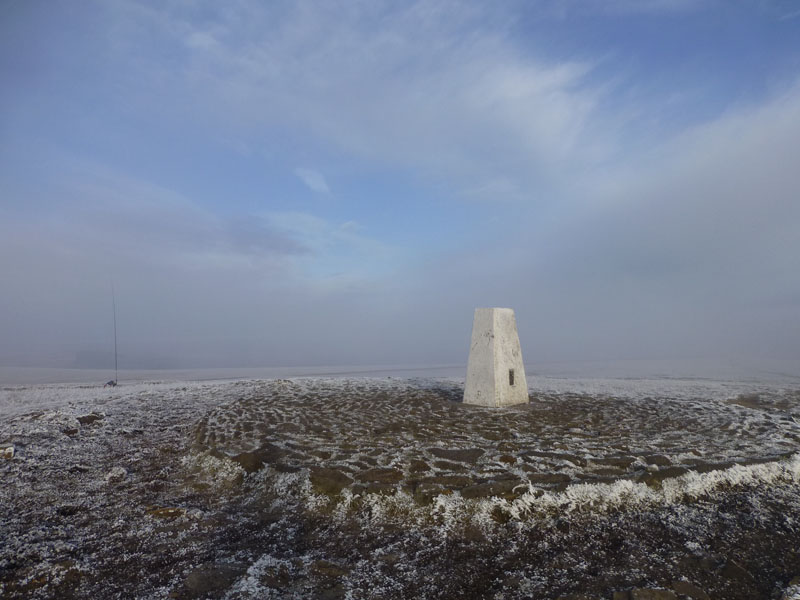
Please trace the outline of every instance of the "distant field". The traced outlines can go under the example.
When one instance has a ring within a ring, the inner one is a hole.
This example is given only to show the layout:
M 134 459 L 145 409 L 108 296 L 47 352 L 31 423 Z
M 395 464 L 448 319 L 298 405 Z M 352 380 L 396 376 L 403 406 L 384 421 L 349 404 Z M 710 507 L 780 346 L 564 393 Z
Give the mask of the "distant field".
M 594 380 L 698 380 L 787 384 L 800 383 L 800 361 L 768 359 L 724 360 L 633 360 L 549 362 L 526 363 L 526 372 L 529 377 L 542 377 L 548 379 L 565 379 L 567 385 L 574 385 L 577 379 Z M 463 381 L 466 371 L 466 364 L 444 365 L 399 364 L 381 365 L 352 365 L 228 368 L 164 369 L 137 370 L 121 369 L 119 373 L 120 381 L 136 382 L 147 381 L 199 381 L 245 379 L 265 379 L 295 377 L 400 377 L 451 378 Z M 0 385 L 18 385 L 60 383 L 102 383 L 114 378 L 113 370 L 99 369 L 41 368 L 0 366 Z

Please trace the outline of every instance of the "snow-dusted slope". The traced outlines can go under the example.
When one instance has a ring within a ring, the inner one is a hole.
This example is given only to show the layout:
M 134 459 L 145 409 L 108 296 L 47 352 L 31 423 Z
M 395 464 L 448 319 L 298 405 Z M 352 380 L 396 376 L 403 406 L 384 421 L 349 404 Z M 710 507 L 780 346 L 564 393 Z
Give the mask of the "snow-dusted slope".
M 718 598 L 768 597 L 800 573 L 800 425 L 800 389 L 790 383 L 663 379 L 577 379 L 532 377 L 530 405 L 497 410 L 461 405 L 458 380 L 367 378 L 138 383 L 107 389 L 76 384 L 5 387 L 0 392 L 0 448 L 14 448 L 0 456 L 0 595 L 11 598 L 202 598 L 555 598 L 568 592 L 609 599 L 613 591 L 660 587 L 684 593 L 693 585 Z

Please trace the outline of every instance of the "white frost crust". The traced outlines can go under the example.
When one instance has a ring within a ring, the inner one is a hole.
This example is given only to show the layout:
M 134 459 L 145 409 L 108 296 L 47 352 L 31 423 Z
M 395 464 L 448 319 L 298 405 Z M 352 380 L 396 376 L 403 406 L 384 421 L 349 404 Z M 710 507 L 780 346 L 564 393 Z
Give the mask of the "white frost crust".
M 791 586 L 784 590 L 781 600 L 800 600 L 800 584 L 796 584 Z
M 663 480 L 661 489 L 650 488 L 646 484 L 623 480 L 608 484 L 581 484 L 569 486 L 565 491 L 558 493 L 546 493 L 537 497 L 533 489 L 511 504 L 510 511 L 513 517 L 521 520 L 529 514 L 538 513 L 586 511 L 604 511 L 674 504 L 705 497 L 725 488 L 786 483 L 793 485 L 800 483 L 800 452 L 786 460 L 749 466 L 736 465 L 726 469 L 704 473 L 690 472 L 675 478 Z
M 413 525 L 438 524 L 444 533 L 461 529 L 467 522 L 486 530 L 496 526 L 493 516 L 499 511 L 523 527 L 535 526 L 538 520 L 565 513 L 582 512 L 600 513 L 615 510 L 637 510 L 677 504 L 704 498 L 712 498 L 717 493 L 728 489 L 766 485 L 800 485 L 800 452 L 783 461 L 744 466 L 736 465 L 727 469 L 703 473 L 690 472 L 676 478 L 664 480 L 660 489 L 649 488 L 646 484 L 623 480 L 608 484 L 601 483 L 572 485 L 562 492 L 546 492 L 542 494 L 531 485 L 527 493 L 512 502 L 496 497 L 479 500 L 467 500 L 457 493 L 436 496 L 430 506 L 419 507 L 408 493 L 402 492 L 387 496 L 371 494 L 361 496 L 345 491 L 342 501 L 334 507 L 333 517 L 337 519 L 358 518 L 370 524 L 401 521 Z M 306 507 L 310 509 L 330 508 L 330 499 L 313 494 L 308 485 L 302 486 L 295 480 L 295 490 L 302 493 Z
M 182 458 L 182 465 L 188 470 L 201 474 L 204 481 L 215 488 L 223 488 L 231 486 L 242 480 L 245 471 L 237 464 L 230 460 L 218 458 L 206 453 L 192 453 Z

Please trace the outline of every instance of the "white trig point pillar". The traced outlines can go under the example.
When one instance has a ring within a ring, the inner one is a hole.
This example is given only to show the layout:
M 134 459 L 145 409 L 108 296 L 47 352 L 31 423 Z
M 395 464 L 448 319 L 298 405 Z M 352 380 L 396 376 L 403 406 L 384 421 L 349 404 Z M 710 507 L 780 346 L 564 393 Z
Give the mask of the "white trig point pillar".
M 528 391 L 514 311 L 508 308 L 479 308 L 475 310 L 463 403 L 495 407 L 513 405 L 529 402 Z

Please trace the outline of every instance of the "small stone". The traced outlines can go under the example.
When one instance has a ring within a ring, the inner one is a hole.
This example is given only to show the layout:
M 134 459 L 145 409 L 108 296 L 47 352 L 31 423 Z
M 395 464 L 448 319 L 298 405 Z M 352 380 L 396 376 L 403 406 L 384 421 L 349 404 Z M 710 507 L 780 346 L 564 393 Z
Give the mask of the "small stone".
M 13 459 L 15 455 L 15 450 L 14 446 L 8 446 L 2 450 L 2 457 L 7 460 Z
M 147 508 L 146 513 L 153 517 L 163 519 L 174 519 L 182 516 L 186 514 L 186 508 L 170 507 L 160 507 L 155 506 Z
M 107 483 L 118 483 L 123 481 L 127 478 L 128 472 L 122 467 L 116 465 L 110 472 L 106 474 L 105 479 Z
M 696 585 L 688 581 L 674 581 L 672 585 L 673 590 L 678 594 L 687 596 L 693 600 L 710 600 L 710 596 L 703 590 Z
M 78 422 L 82 425 L 90 425 L 98 421 L 103 419 L 103 416 L 95 413 L 90 413 L 90 414 L 78 417 L 77 418 Z
M 81 511 L 81 506 L 68 504 L 64 504 L 57 507 L 56 511 L 59 516 L 68 517 L 73 516 Z

